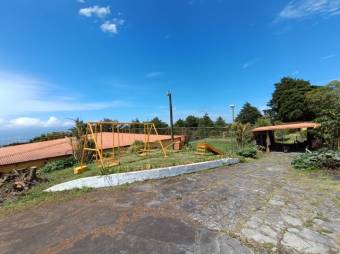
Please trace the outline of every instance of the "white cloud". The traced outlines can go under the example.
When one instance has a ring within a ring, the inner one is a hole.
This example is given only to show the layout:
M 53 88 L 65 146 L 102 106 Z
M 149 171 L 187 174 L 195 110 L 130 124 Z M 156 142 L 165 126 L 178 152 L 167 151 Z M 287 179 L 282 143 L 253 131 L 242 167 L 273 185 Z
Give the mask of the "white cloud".
M 105 7 L 100 7 L 102 6 L 95 5 L 95 6 L 84 8 L 83 8 L 79 10 L 79 14 L 86 17 L 91 17 L 94 15 L 95 15 L 100 18 L 104 18 L 111 13 L 110 7 L 109 6 Z
M 80 3 L 85 3 L 85 0 L 76 0 Z
M 53 116 L 52 116 L 45 120 L 41 120 L 40 118 L 26 117 L 20 117 L 12 119 L 6 122 L 4 119 L 2 126 L 5 126 L 2 128 L 45 128 L 50 127 L 48 128 L 57 127 L 69 127 L 73 125 L 73 122 L 68 120 L 63 121 Z
M 327 16 L 340 15 L 340 0 L 293 0 L 288 3 L 281 11 L 278 15 L 278 19 L 296 19 L 311 16 L 322 15 Z
M 149 78 L 155 78 L 159 77 L 164 73 L 162 72 L 158 72 L 160 71 L 156 72 L 151 72 L 146 74 L 146 77 Z
M 121 19 L 114 19 L 111 21 L 107 21 L 103 23 L 100 27 L 103 32 L 111 33 L 113 34 L 117 34 L 118 32 L 118 27 L 124 24 L 125 21 Z
M 112 23 L 108 21 L 107 21 L 100 26 L 100 27 L 103 32 L 106 32 L 116 34 L 118 33 L 118 29 L 116 24 L 114 23 Z
M 76 98 L 69 95 L 69 92 L 61 90 L 51 84 L 32 77 L 9 73 L 0 72 L 0 117 L 11 115 L 20 115 L 35 112 L 50 112 L 75 111 L 98 110 L 113 107 L 120 107 L 127 106 L 127 103 L 119 100 L 106 102 L 81 102 Z
M 252 59 L 246 62 L 242 65 L 242 69 L 246 69 L 255 64 L 261 59 L 259 58 L 255 58 L 253 59 Z

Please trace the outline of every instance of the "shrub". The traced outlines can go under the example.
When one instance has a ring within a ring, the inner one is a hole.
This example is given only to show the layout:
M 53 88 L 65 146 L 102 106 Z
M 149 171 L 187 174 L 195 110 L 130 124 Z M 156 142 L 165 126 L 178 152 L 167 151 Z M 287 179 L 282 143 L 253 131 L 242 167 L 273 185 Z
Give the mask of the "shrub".
M 251 158 L 256 158 L 257 152 L 257 150 L 256 149 L 252 147 L 250 147 L 242 149 L 236 153 L 240 156 Z
M 136 140 L 136 142 L 135 140 L 133 144 L 130 144 L 132 145 L 128 148 L 128 152 L 131 153 L 136 153 L 141 152 L 142 149 L 143 151 L 144 146 L 144 142 L 142 141 Z
M 336 151 L 332 150 L 321 150 L 310 153 L 307 153 L 299 155 L 293 159 L 292 164 L 293 165 L 295 169 L 302 170 L 324 169 L 339 169 L 340 167 L 340 153 Z
M 49 173 L 54 171 L 63 169 L 74 166 L 76 163 L 76 159 L 75 161 L 74 157 L 69 157 L 69 158 L 58 160 L 50 162 L 49 162 L 41 168 L 41 171 L 45 173 Z

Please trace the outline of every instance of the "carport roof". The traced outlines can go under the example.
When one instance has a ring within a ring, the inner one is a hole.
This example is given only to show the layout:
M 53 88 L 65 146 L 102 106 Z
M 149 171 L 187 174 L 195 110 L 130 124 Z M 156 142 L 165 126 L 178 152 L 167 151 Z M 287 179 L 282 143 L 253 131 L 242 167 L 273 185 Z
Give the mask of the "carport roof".
M 320 125 L 319 123 L 309 122 L 301 122 L 297 123 L 288 123 L 277 125 L 270 126 L 266 126 L 255 128 L 251 131 L 254 132 L 272 131 L 279 130 L 294 129 L 313 128 L 319 127 Z

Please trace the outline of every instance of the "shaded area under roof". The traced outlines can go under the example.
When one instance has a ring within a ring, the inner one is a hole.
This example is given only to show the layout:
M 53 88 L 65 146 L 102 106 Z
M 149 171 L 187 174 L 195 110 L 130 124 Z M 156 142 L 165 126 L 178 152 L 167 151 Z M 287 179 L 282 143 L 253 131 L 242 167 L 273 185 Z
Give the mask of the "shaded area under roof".
M 277 125 L 267 126 L 260 127 L 252 129 L 252 132 L 256 132 L 271 131 L 279 130 L 294 129 L 313 128 L 319 127 L 320 125 L 319 123 L 309 122 L 302 122 L 298 123 L 289 123 Z

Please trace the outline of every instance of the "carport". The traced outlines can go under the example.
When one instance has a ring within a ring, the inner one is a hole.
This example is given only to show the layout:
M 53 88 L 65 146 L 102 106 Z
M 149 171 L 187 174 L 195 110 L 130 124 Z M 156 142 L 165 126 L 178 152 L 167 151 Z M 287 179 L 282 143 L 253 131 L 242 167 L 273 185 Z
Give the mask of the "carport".
M 265 147 L 267 153 L 274 150 L 277 151 L 295 151 L 304 150 L 310 146 L 313 140 L 313 136 L 309 130 L 316 128 L 321 125 L 313 122 L 301 122 L 297 123 L 288 123 L 276 125 L 259 127 L 252 130 L 257 145 Z M 299 142 L 297 141 L 292 144 L 286 144 L 280 143 L 275 140 L 275 132 L 279 131 L 284 132 L 284 131 L 295 130 L 297 131 L 306 130 L 307 133 L 305 142 Z

